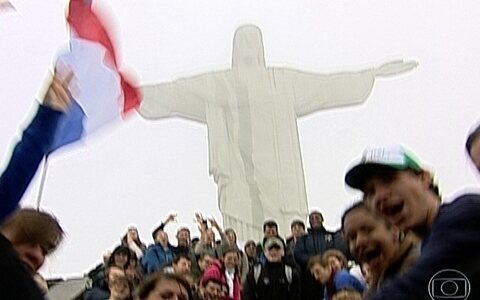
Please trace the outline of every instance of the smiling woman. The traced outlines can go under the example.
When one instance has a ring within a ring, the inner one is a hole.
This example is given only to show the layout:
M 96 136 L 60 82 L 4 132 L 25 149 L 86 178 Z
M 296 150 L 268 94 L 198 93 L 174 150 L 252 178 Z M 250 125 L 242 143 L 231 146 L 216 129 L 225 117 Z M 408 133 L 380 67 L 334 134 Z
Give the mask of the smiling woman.
M 411 233 L 405 234 L 397 227 L 393 225 L 386 219 L 368 208 L 364 201 L 355 204 L 345 212 L 342 218 L 342 230 L 349 249 L 354 258 L 360 263 L 366 263 L 370 267 L 372 274 L 372 280 L 370 284 L 370 291 L 375 290 L 389 278 L 406 271 L 413 264 L 420 254 L 420 244 L 418 239 Z

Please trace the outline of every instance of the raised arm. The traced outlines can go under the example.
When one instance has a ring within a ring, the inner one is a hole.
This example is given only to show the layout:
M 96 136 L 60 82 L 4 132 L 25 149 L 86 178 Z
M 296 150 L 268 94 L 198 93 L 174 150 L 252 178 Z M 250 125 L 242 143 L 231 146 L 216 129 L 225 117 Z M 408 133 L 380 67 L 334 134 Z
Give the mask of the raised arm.
M 53 140 L 59 119 L 61 115 L 67 108 L 70 103 L 70 94 L 68 86 L 73 76 L 72 71 L 67 71 L 66 74 L 55 74 L 43 99 L 43 104 L 39 105 L 38 110 L 32 121 L 24 131 L 21 139 L 15 147 L 10 160 L 0 178 L 0 222 L 9 215 L 17 206 L 29 184 L 36 172 L 39 164 L 48 151 Z
M 416 67 L 417 63 L 413 61 L 400 61 L 386 63 L 376 68 L 371 68 L 354 72 L 345 72 L 329 74 L 318 74 L 305 72 L 289 69 L 276 69 L 275 76 L 284 84 L 289 84 L 293 85 L 293 99 L 297 116 L 302 116 L 322 109 L 359 104 L 363 102 L 367 99 L 373 88 L 374 82 L 376 77 L 394 76 L 408 71 Z

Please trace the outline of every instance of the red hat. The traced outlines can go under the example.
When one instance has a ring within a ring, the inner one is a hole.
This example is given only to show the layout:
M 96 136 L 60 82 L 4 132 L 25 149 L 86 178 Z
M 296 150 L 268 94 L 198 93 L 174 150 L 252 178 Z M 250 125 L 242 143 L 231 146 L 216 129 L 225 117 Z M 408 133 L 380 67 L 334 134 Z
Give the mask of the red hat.
M 223 285 L 224 284 L 226 283 L 223 275 L 221 269 L 222 271 L 222 264 L 219 260 L 215 260 L 204 272 L 202 276 L 200 281 L 202 286 L 206 286 L 209 281 L 213 281 Z

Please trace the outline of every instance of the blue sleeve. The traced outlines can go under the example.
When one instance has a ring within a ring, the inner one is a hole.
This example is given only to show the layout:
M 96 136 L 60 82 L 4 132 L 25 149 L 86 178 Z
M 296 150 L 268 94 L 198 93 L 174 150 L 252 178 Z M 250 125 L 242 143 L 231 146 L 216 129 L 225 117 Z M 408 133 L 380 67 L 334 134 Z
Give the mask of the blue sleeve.
M 462 197 L 453 203 L 446 205 L 441 209 L 430 234 L 422 250 L 422 254 L 410 270 L 403 275 L 393 279 L 380 288 L 377 293 L 367 299 L 371 300 L 390 299 L 394 300 L 401 299 L 430 299 L 429 293 L 441 293 L 436 288 L 435 283 L 442 283 L 432 280 L 438 272 L 454 269 L 461 272 L 468 278 L 471 288 L 469 299 L 479 299 L 480 291 L 480 274 L 478 249 L 480 249 L 480 195 L 467 195 L 466 199 Z
M 54 137 L 57 124 L 62 113 L 42 105 L 39 105 L 38 111 L 32 121 L 24 131 L 21 139 L 14 148 L 10 160 L 0 178 L 0 221 L 4 220 L 13 210 L 15 210 L 30 182 L 35 174 L 40 163 L 45 155 L 48 151 Z
M 141 262 L 142 266 L 147 274 L 153 273 L 157 268 L 160 264 L 160 262 L 156 253 L 156 249 L 153 247 L 149 249 L 148 249 L 142 258 Z
M 302 270 L 306 268 L 309 258 L 306 247 L 306 239 L 308 235 L 307 235 L 300 237 L 297 242 L 294 249 L 294 255 L 296 262 L 301 266 Z

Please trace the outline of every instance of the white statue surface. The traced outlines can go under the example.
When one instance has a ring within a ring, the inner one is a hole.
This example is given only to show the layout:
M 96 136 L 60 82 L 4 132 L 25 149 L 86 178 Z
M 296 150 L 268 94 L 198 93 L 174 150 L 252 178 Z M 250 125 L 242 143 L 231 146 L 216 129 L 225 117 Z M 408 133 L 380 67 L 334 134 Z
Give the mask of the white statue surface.
M 225 227 L 234 228 L 240 240 L 261 239 L 263 222 L 267 219 L 273 219 L 278 223 L 280 230 L 286 230 L 293 219 L 305 220 L 308 210 L 305 183 L 297 125 L 297 118 L 323 109 L 359 104 L 365 101 L 371 92 L 376 77 L 400 74 L 414 68 L 417 62 L 394 61 L 374 68 L 359 71 L 330 74 L 316 74 L 288 68 L 266 67 L 265 63 L 263 42 L 260 29 L 253 25 L 246 25 L 237 29 L 234 37 L 231 69 L 203 74 L 170 82 L 143 86 L 142 90 L 144 97 L 138 112 L 146 119 L 157 119 L 177 116 L 205 123 L 208 130 L 209 156 L 209 170 L 218 187 L 218 200 Z

